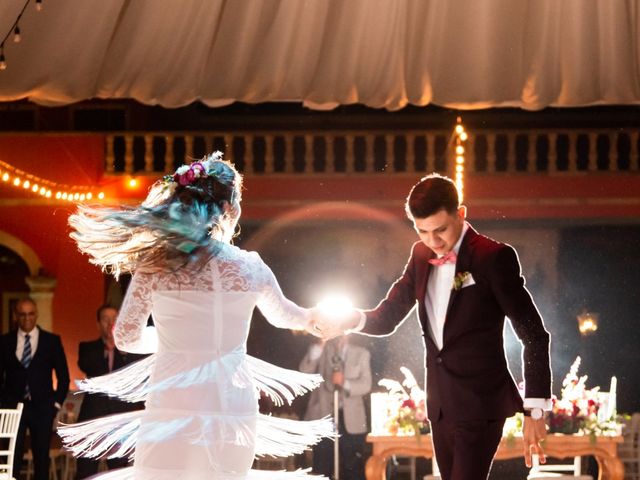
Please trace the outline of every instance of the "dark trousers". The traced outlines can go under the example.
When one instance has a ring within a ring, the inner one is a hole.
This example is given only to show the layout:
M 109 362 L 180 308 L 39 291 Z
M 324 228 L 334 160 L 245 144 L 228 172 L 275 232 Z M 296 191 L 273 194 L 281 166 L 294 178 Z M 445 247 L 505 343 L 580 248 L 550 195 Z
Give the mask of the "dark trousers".
M 24 453 L 25 439 L 27 429 L 29 430 L 34 469 L 34 480 L 48 480 L 49 464 L 49 452 L 52 433 L 53 420 L 55 415 L 55 409 L 53 402 L 35 403 L 25 400 L 19 428 L 16 439 L 13 471 L 15 478 L 19 478 Z
M 364 451 L 366 434 L 349 434 L 346 430 L 344 424 L 343 411 L 340 409 L 339 420 L 339 434 L 340 432 L 339 445 L 340 479 L 349 480 L 364 480 Z M 313 447 L 313 473 L 324 475 L 329 478 L 334 478 L 334 441 L 330 439 L 324 439 Z
M 91 476 L 97 473 L 99 465 L 99 460 L 79 457 L 76 461 L 76 480 L 80 480 Z M 109 470 L 128 466 L 130 461 L 126 458 L 107 459 L 107 466 Z
M 442 480 L 486 480 L 488 476 L 495 453 L 499 444 L 505 419 L 493 420 L 481 420 L 459 421 L 454 418 L 448 419 L 444 416 L 439 419 L 431 422 L 432 435 L 435 453 Z

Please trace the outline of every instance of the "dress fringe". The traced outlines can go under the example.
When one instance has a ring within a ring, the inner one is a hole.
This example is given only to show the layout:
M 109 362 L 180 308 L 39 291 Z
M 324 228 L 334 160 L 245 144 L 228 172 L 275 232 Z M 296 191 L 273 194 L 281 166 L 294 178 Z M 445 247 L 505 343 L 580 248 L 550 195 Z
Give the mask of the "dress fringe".
M 60 425 L 56 431 L 61 438 L 65 447 L 77 457 L 94 458 L 113 458 L 124 457 L 133 458 L 137 437 L 144 411 L 136 411 L 106 416 L 92 420 L 72 424 Z
M 294 471 L 288 471 L 276 470 L 278 471 L 252 469 L 246 474 L 239 475 L 220 473 L 216 472 L 213 477 L 210 471 L 201 480 L 317 480 L 326 479 L 327 477 L 320 475 L 311 474 L 309 469 L 301 469 Z M 108 471 L 93 476 L 88 480 L 135 480 L 135 467 L 127 467 Z M 157 477 L 145 470 L 145 480 L 174 480 L 178 478 L 185 480 L 191 480 L 190 476 L 186 475 L 182 472 L 158 472 Z
M 133 458 L 142 419 L 146 412 L 141 410 L 99 418 L 83 422 L 59 426 L 57 431 L 66 447 L 75 457 L 98 458 L 113 458 L 124 457 Z M 259 414 L 256 427 L 255 450 L 256 457 L 268 456 L 283 457 L 301 453 L 324 438 L 334 437 L 335 432 L 332 420 L 328 417 L 319 420 L 301 421 Z M 200 419 L 201 424 L 208 425 L 217 438 L 227 438 L 231 442 L 244 445 L 251 441 L 252 434 L 243 434 L 243 424 L 227 417 L 221 419 L 217 416 L 213 415 L 204 419 Z M 187 416 L 168 422 L 160 422 L 157 429 L 151 429 L 148 435 L 159 441 L 165 436 L 185 434 L 194 419 L 203 415 Z
M 252 356 L 246 355 L 247 362 L 257 389 L 267 394 L 277 407 L 286 403 L 290 405 L 295 397 L 302 395 L 318 387 L 323 381 L 322 376 L 318 374 L 310 374 L 275 366 Z M 135 402 L 144 401 L 150 392 L 149 381 L 156 359 L 156 354 L 147 357 L 126 367 L 105 375 L 76 381 L 76 384 L 80 391 L 103 394 L 129 402 Z

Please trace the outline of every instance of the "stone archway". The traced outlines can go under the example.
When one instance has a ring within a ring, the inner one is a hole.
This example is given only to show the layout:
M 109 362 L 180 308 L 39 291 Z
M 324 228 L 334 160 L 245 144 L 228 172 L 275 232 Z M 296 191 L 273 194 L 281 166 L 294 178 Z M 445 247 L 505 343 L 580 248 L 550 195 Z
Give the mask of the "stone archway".
M 41 275 L 42 263 L 32 248 L 20 239 L 6 232 L 0 231 L 0 248 L 3 255 L 0 262 L 0 268 L 4 268 L 7 278 L 0 282 L 0 299 L 1 303 L 0 320 L 0 326 L 2 333 L 7 332 L 11 325 L 12 316 L 11 312 L 14 302 L 19 298 L 28 295 L 37 303 L 39 315 L 38 324 L 49 331 L 52 326 L 52 307 L 53 293 L 56 283 L 55 279 Z

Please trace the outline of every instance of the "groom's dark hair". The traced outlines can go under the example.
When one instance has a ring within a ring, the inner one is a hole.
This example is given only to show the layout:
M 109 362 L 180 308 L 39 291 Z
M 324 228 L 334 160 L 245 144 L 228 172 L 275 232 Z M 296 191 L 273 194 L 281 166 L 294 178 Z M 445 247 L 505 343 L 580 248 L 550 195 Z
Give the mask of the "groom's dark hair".
M 455 183 L 449 178 L 435 173 L 423 177 L 417 184 L 413 186 L 407 198 L 405 206 L 406 214 L 410 219 L 421 218 L 426 218 L 444 209 L 447 213 L 452 214 L 456 212 L 459 206 L 459 196 Z

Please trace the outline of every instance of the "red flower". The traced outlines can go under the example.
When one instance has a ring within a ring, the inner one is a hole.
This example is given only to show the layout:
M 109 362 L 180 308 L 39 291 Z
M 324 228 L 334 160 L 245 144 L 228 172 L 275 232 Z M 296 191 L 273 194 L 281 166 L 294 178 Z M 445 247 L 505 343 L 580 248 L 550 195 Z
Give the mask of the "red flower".
M 415 409 L 415 404 L 413 400 L 411 399 L 407 399 L 402 403 L 402 407 L 408 407 L 411 409 Z
M 183 186 L 190 185 L 196 179 L 206 175 L 206 170 L 204 166 L 201 162 L 195 162 L 190 165 L 188 170 L 183 174 L 176 173 L 174 176 L 174 180 L 176 180 L 179 184 Z

